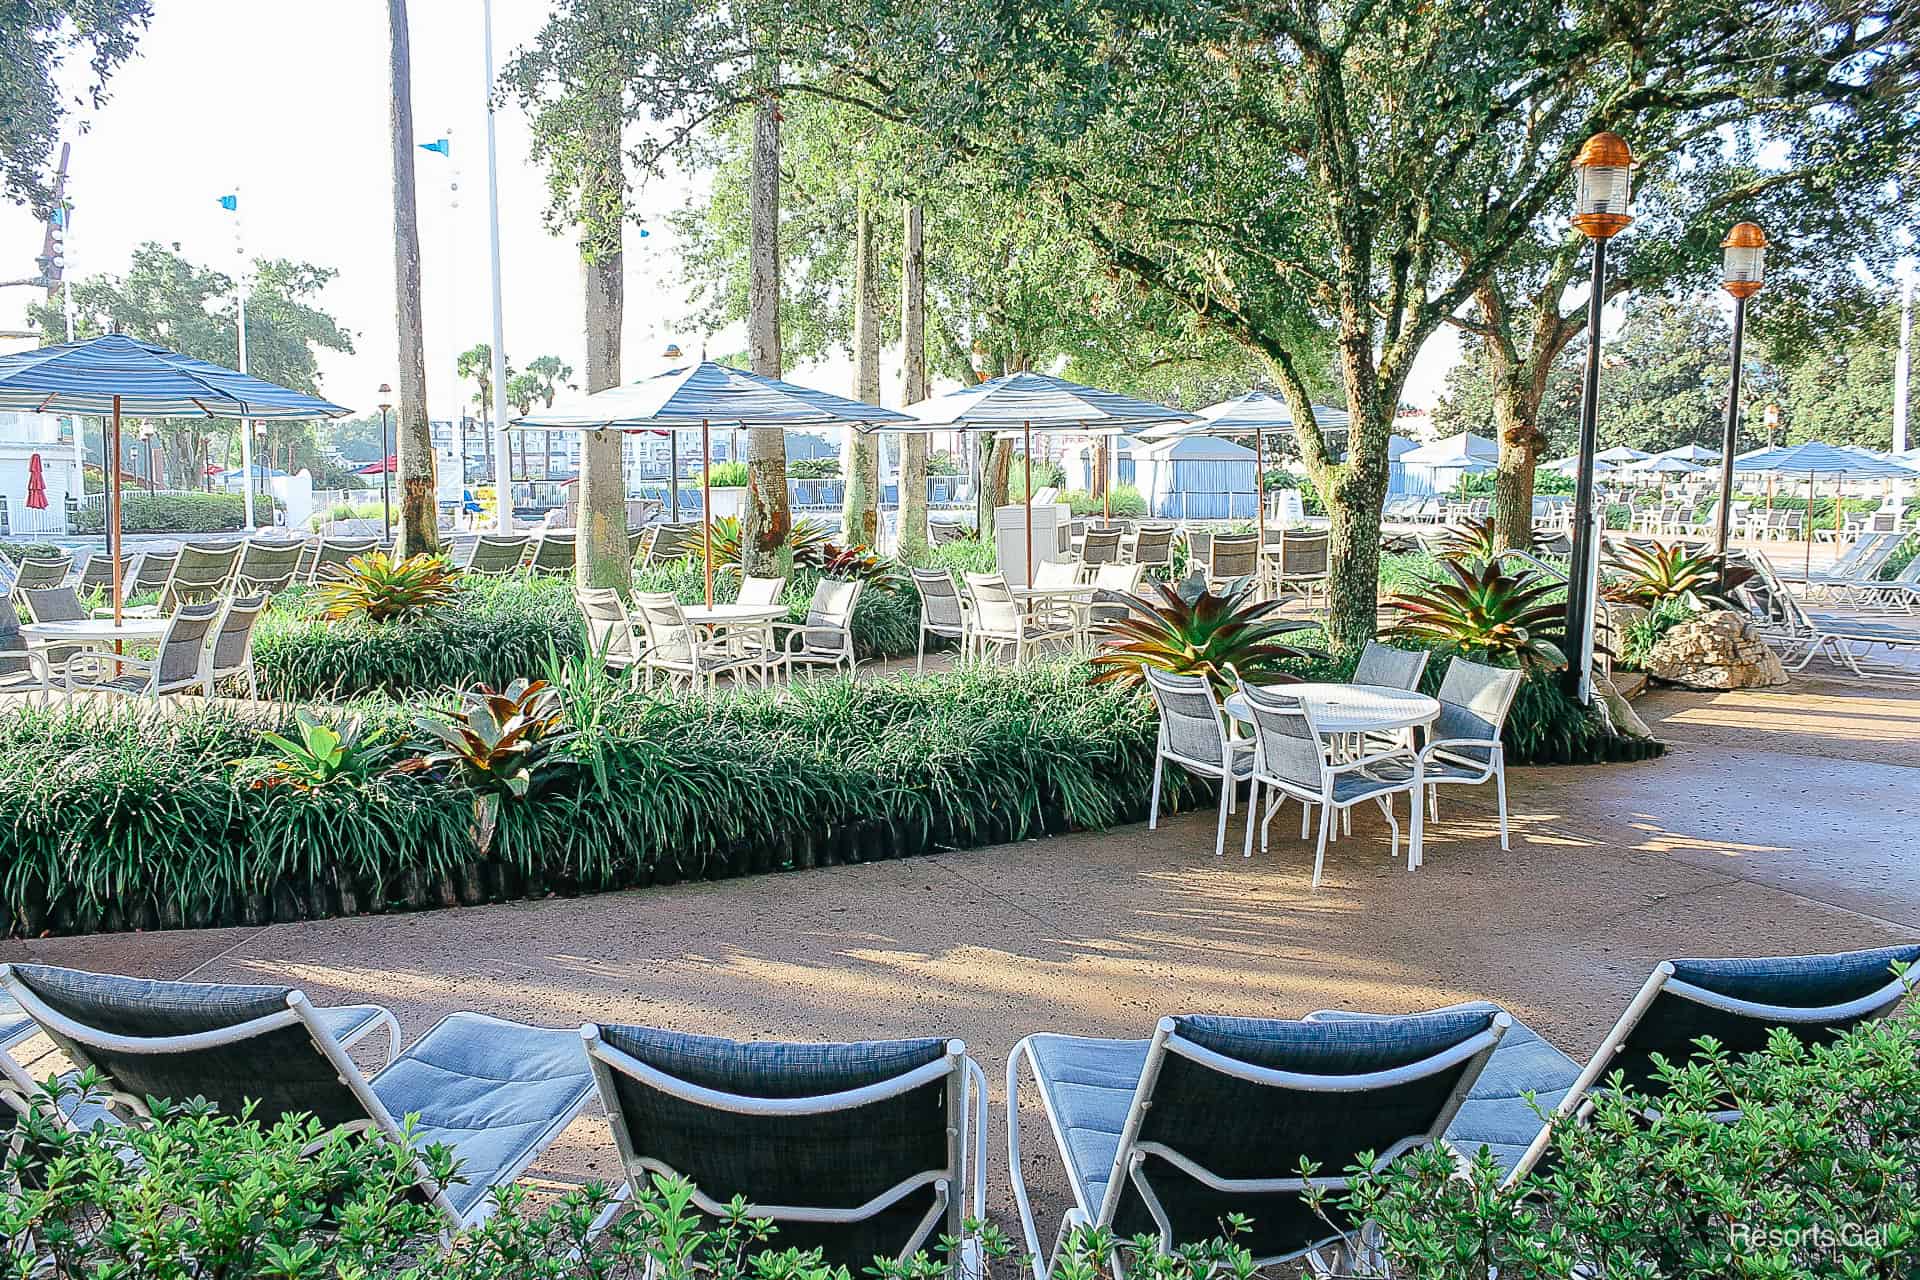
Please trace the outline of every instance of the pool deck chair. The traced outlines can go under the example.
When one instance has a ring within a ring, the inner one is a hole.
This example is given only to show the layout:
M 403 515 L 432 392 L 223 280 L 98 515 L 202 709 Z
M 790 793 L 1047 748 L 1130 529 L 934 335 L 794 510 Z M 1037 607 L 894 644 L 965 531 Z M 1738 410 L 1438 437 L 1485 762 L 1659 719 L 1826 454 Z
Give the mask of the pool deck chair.
M 517 570 L 525 559 L 530 540 L 526 535 L 500 536 L 481 535 L 476 541 L 462 572 L 484 576 L 505 576 Z
M 750 1215 L 775 1222 L 774 1248 L 822 1248 L 826 1262 L 862 1274 L 876 1256 L 905 1260 L 944 1234 L 960 1239 L 966 1219 L 983 1213 L 986 1079 L 960 1041 L 935 1038 L 858 1043 L 748 1043 L 641 1027 L 586 1024 L 581 1030 L 630 1187 L 645 1187 L 653 1174 L 684 1176 L 695 1185 L 694 1202 L 703 1213 L 720 1216 L 734 1195 L 745 1197 Z
M 1311 1184 L 1336 1193 L 1349 1185 L 1348 1170 L 1360 1152 L 1375 1152 L 1374 1168 L 1440 1139 L 1511 1023 L 1496 1010 L 1326 1023 L 1205 1016 L 1161 1019 L 1151 1040 L 1127 1041 L 1038 1033 L 1017 1043 L 1006 1067 L 1008 1150 L 1015 1197 L 1036 1280 L 1046 1280 L 1052 1262 L 1042 1249 L 1024 1177 L 1018 1112 L 1020 1064 L 1029 1067 L 1067 1173 L 1073 1204 L 1056 1233 L 1054 1253 L 1076 1225 L 1107 1227 L 1123 1238 L 1150 1232 L 1169 1248 L 1214 1237 L 1227 1214 L 1245 1213 L 1253 1223 L 1240 1241 L 1262 1266 L 1312 1253 L 1343 1237 L 1337 1215 L 1333 1228 L 1305 1203 L 1299 1162 L 1312 1159 L 1322 1173 Z
M 99 1069 L 132 1122 L 144 1117 L 147 1098 L 206 1098 L 231 1115 L 253 1098 L 264 1121 L 289 1112 L 309 1112 L 328 1125 L 378 1129 L 397 1138 L 403 1118 L 417 1114 L 416 1144 L 445 1143 L 460 1161 L 464 1180 L 432 1194 L 451 1230 L 475 1224 L 492 1214 L 491 1188 L 509 1183 L 550 1145 L 593 1095 L 592 1076 L 573 1030 L 534 1027 L 468 1012 L 451 1013 L 369 1079 L 346 1052 L 356 1041 L 384 1026 L 390 1051 L 398 1047 L 398 1028 L 391 1014 L 377 1006 L 318 1009 L 297 988 L 153 981 L 33 965 L 0 966 L 0 984 L 75 1063 Z

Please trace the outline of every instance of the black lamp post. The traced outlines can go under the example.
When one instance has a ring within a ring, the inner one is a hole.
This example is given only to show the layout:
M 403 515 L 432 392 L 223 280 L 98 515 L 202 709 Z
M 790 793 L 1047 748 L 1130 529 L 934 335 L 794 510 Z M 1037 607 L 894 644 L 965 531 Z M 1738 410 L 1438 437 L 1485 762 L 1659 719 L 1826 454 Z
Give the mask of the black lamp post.
M 669 497 L 669 521 L 676 524 L 680 523 L 680 507 L 678 434 L 677 427 L 668 430 L 669 451 L 668 477 Z M 670 342 L 661 354 L 663 359 L 676 362 L 683 358 L 683 352 L 677 343 Z
M 157 431 L 150 421 L 141 427 L 139 436 L 146 446 L 146 472 L 150 492 L 157 490 L 154 450 Z
M 249 477 L 247 483 L 251 485 L 257 484 L 256 513 L 256 523 L 258 527 L 258 504 L 267 503 L 267 525 L 272 524 L 272 510 L 270 502 L 270 490 L 267 477 L 271 469 L 271 455 L 268 446 L 268 432 L 265 423 L 256 423 L 254 429 L 254 465 L 258 473 L 257 477 Z
M 1766 238 L 1761 227 L 1749 221 L 1734 225 L 1722 243 L 1723 255 L 1722 287 L 1735 299 L 1728 408 L 1723 439 L 1715 546 L 1718 563 L 1719 591 L 1723 597 L 1727 588 L 1727 562 L 1734 461 L 1738 437 L 1744 327 L 1748 299 L 1762 289 Z
M 1598 570 L 1599 531 L 1595 528 L 1595 464 L 1602 319 L 1605 297 L 1605 258 L 1609 239 L 1629 225 L 1631 151 L 1623 139 L 1608 131 L 1590 137 L 1574 162 L 1576 197 L 1572 225 L 1592 240 L 1594 247 L 1589 303 L 1587 355 L 1579 432 L 1572 554 L 1564 623 L 1569 652 L 1568 688 L 1584 704 L 1591 701 L 1590 677 L 1594 642 L 1593 628 Z
M 381 464 L 383 507 L 382 543 L 391 535 L 390 485 L 393 456 L 389 440 L 391 401 L 391 389 L 389 384 L 382 383 L 377 390 L 381 400 L 378 406 L 382 416 L 382 447 Z

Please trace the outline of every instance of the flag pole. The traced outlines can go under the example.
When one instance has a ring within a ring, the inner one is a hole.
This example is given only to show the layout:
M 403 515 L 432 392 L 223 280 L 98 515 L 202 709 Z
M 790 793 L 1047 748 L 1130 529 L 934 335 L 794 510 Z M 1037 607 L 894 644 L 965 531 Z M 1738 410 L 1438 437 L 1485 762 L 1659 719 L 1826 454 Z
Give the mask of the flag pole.
M 123 619 L 123 600 L 121 562 L 121 495 L 119 457 L 121 441 L 121 395 L 115 394 L 112 401 L 111 442 L 109 447 L 107 496 L 110 509 L 108 551 L 111 564 L 111 585 L 114 623 L 117 629 Z M 116 652 L 120 644 L 116 639 Z
M 703 559 L 706 606 L 710 609 L 714 603 L 713 582 L 712 539 L 713 514 L 711 510 L 710 491 L 711 450 L 710 421 L 702 419 L 702 505 L 703 527 Z M 741 531 L 743 564 L 744 552 L 745 527 L 742 521 Z

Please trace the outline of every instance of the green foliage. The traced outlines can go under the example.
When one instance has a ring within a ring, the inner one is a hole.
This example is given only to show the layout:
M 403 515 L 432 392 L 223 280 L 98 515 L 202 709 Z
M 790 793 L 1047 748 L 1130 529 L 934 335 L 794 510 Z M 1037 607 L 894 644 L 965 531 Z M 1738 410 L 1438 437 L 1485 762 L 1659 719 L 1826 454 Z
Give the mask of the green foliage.
M 732 487 L 745 487 L 748 483 L 748 467 L 744 461 L 727 461 L 711 464 L 706 473 L 706 482 L 715 488 Z
M 1563 622 L 1563 606 L 1552 599 L 1565 588 L 1532 569 L 1507 570 L 1498 562 L 1469 563 L 1457 560 L 1440 561 L 1444 578 L 1436 576 L 1419 589 L 1387 599 L 1385 607 L 1399 611 L 1399 619 L 1382 634 L 1451 647 L 1478 661 L 1516 660 L 1520 665 L 1565 666 L 1567 657 L 1553 636 L 1556 626 Z
M 1156 730 L 1152 707 L 1133 691 L 1090 685 L 1084 665 L 1064 662 L 1009 669 L 981 667 L 914 680 L 804 680 L 778 690 L 729 692 L 717 697 L 651 697 L 626 680 L 590 692 L 598 708 L 576 759 L 555 760 L 528 803 L 501 804 L 488 853 L 476 852 L 472 793 L 418 772 L 383 771 L 322 788 L 253 787 L 231 761 L 281 753 L 260 735 L 298 730 L 220 707 L 158 719 L 127 703 L 23 709 L 0 720 L 0 830 L 8 831 L 10 856 L 0 871 L 0 911 L 18 934 L 237 923 L 374 909 L 543 895 L 551 885 L 571 892 L 916 854 L 1134 821 L 1144 812 Z M 374 740 L 404 735 L 415 709 L 374 700 L 356 706 Z
M 1050 487 L 1061 490 L 1065 484 L 1065 471 L 1059 464 L 1036 459 L 1031 467 L 1033 492 Z M 1015 452 L 1009 474 L 1008 502 L 1021 503 L 1027 495 L 1027 469 L 1020 454 Z
M 243 496 L 235 492 L 150 494 L 129 489 L 123 496 L 123 531 L 129 533 L 198 533 L 237 530 L 243 526 Z M 101 504 L 80 509 L 74 521 L 76 533 L 100 533 L 104 529 L 105 505 Z
M 1624 670 L 1645 671 L 1653 650 L 1667 631 L 1698 616 L 1701 610 L 1684 599 L 1670 596 L 1659 601 L 1628 621 L 1622 630 L 1614 666 Z
M 236 762 L 251 787 L 283 785 L 310 792 L 331 785 L 350 785 L 364 781 L 385 752 L 368 744 L 357 719 L 338 726 L 301 709 L 296 712 L 293 738 L 272 732 L 263 733 L 261 741 L 270 752 Z
M 522 679 L 498 692 L 482 684 L 464 693 L 458 709 L 432 709 L 414 720 L 415 737 L 406 748 L 417 753 L 398 765 L 401 772 L 416 773 L 461 785 L 473 793 L 475 845 L 483 856 L 489 851 L 503 798 L 524 799 L 560 759 L 554 752 L 574 737 L 563 716 L 561 694 L 543 681 Z
M 930 548 L 926 554 L 927 567 L 945 569 L 956 575 L 967 573 L 990 573 L 998 571 L 997 550 L 992 540 L 973 537 L 945 543 Z
M 380 550 L 352 557 L 345 565 L 332 566 L 317 591 L 322 617 L 329 621 L 360 620 L 376 626 L 396 622 L 413 622 L 427 618 L 447 607 L 455 598 L 456 571 L 447 560 L 436 554 L 422 553 L 396 560 Z
M 1247 580 L 1219 595 L 1204 589 L 1192 599 L 1166 583 L 1150 582 L 1153 597 L 1126 596 L 1130 616 L 1102 624 L 1096 630 L 1103 649 L 1092 661 L 1096 681 L 1135 687 L 1143 683 L 1142 666 L 1179 674 L 1203 674 L 1221 695 L 1231 692 L 1240 678 L 1258 684 L 1286 681 L 1285 660 L 1321 656 L 1279 639 L 1301 628 L 1295 623 L 1278 619 L 1282 601 L 1253 599 L 1253 583 Z
M 0 132 L 0 190 L 9 202 L 43 212 L 51 206 L 53 193 L 48 173 L 55 145 L 64 134 L 86 131 L 85 108 L 103 105 L 107 80 L 132 54 L 151 17 L 151 0 L 39 0 L 10 12 L 5 35 L 7 55 L 0 73 L 0 98 L 7 102 L 7 128 Z M 77 75 L 68 68 L 74 54 L 85 54 L 87 72 Z M 77 129 L 67 123 L 67 116 L 78 107 L 83 113 Z
M 340 701 L 378 692 L 397 696 L 462 688 L 478 682 L 497 688 L 541 671 L 550 647 L 565 655 L 584 652 L 584 627 L 568 581 L 556 578 L 515 576 L 500 578 L 457 578 L 449 601 L 426 618 L 375 624 L 362 620 L 329 622 L 320 617 L 316 591 L 297 589 L 280 594 L 255 628 L 254 647 L 256 670 L 264 694 L 275 699 Z
M 1610 546 L 1608 567 L 1615 572 L 1611 578 L 1603 577 L 1602 589 L 1607 599 L 1651 608 L 1668 601 L 1679 601 L 1694 612 L 1708 607 L 1727 608 L 1724 599 L 1708 590 L 1717 588 L 1723 568 L 1721 557 L 1680 543 L 1669 544 L 1656 542 L 1649 545 L 1627 543 Z M 1724 565 L 1729 590 L 1754 577 L 1755 571 L 1746 565 Z
M 1464 1174 L 1450 1153 L 1435 1149 L 1409 1155 L 1379 1172 L 1362 1172 L 1345 1194 L 1314 1192 L 1316 1205 L 1340 1204 L 1343 1219 L 1372 1222 L 1388 1273 L 1437 1280 L 1562 1280 L 1571 1274 L 1699 1280 L 1906 1277 L 1920 1253 L 1920 1186 L 1910 1174 L 1920 1161 L 1920 1014 L 1913 1011 L 1857 1026 L 1827 1045 L 1808 1048 L 1782 1028 L 1764 1050 L 1736 1058 L 1707 1037 L 1691 1061 L 1662 1064 L 1658 1102 L 1620 1082 L 1598 1093 L 1590 1124 L 1557 1126 L 1546 1168 L 1508 1189 L 1490 1155 L 1478 1155 Z
M 1265 473 L 1263 490 L 1268 493 L 1290 489 L 1300 492 L 1304 512 L 1310 516 L 1326 516 L 1325 499 L 1309 477 L 1284 468 L 1271 468 Z
M 741 564 L 741 523 L 739 517 L 730 515 L 715 517 L 710 523 L 710 536 L 704 541 L 697 539 L 690 543 L 690 556 L 698 557 L 708 545 L 716 571 L 738 574 Z M 819 566 L 830 541 L 831 533 L 827 526 L 818 521 L 801 517 L 790 526 L 786 545 L 796 565 Z
M 840 459 L 832 457 L 797 459 L 790 462 L 788 468 L 789 478 L 805 480 L 838 478 L 841 473 Z
M 46 543 L 28 543 L 0 540 L 0 554 L 16 565 L 25 557 L 45 558 L 63 554 L 62 549 Z
M 1134 485 L 1115 485 L 1111 493 L 1110 507 L 1113 518 L 1143 519 L 1148 515 L 1145 498 Z M 1061 494 L 1075 516 L 1103 515 L 1108 509 L 1108 499 L 1086 491 L 1074 490 Z

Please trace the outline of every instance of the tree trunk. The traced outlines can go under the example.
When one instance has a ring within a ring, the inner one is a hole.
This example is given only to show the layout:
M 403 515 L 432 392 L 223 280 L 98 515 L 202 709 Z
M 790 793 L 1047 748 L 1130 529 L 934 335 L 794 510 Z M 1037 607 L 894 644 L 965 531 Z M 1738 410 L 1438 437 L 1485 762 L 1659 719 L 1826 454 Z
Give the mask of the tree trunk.
M 390 54 L 390 113 L 399 399 L 396 426 L 400 504 L 399 554 L 404 555 L 438 551 L 437 502 L 435 467 L 427 404 L 419 243 L 410 80 L 410 49 L 407 0 L 389 0 Z
M 777 379 L 782 374 L 780 331 L 779 194 L 780 121 L 777 94 L 769 84 L 755 99 L 749 184 L 750 214 L 748 338 L 752 372 Z M 743 571 L 755 576 L 785 576 L 789 566 L 783 563 L 790 523 L 784 433 L 780 427 L 755 427 L 748 432 L 748 491 L 741 536 Z
M 904 404 L 914 404 L 928 397 L 925 322 L 925 274 L 923 214 L 919 205 L 909 202 L 904 207 L 901 314 L 904 376 Z M 900 528 L 898 554 L 904 560 L 917 563 L 928 551 L 927 485 L 929 446 L 928 436 L 918 431 L 905 434 L 901 483 Z
M 1532 545 L 1532 508 L 1537 464 L 1547 442 L 1537 425 L 1539 401 L 1529 396 L 1519 377 L 1496 377 L 1493 386 L 1494 419 L 1499 445 L 1492 518 L 1496 545 L 1502 549 L 1529 550 Z
M 1328 600 L 1326 631 L 1329 646 L 1336 651 L 1355 652 L 1376 636 L 1378 625 L 1378 588 L 1380 545 L 1380 517 L 1387 487 L 1385 466 L 1375 468 L 1343 466 L 1335 479 L 1332 500 L 1327 503 L 1330 520 Z
M 856 370 L 854 398 L 876 406 L 880 400 L 880 346 L 879 305 L 874 221 L 868 194 L 863 190 L 859 193 L 855 220 L 853 344 Z M 842 517 L 845 542 L 878 547 L 879 455 L 876 436 L 849 428 L 843 455 L 845 494 Z
M 617 122 L 588 131 L 592 156 L 583 173 L 581 206 L 586 212 L 580 240 L 585 302 L 586 390 L 590 394 L 621 383 L 621 343 L 624 299 L 622 233 L 624 214 L 624 173 Z M 626 594 L 633 584 L 628 550 L 622 434 L 615 430 L 589 431 L 583 441 L 577 526 L 576 581 L 583 587 L 612 587 Z M 619 119 L 619 96 L 616 88 L 607 113 L 613 122 Z
M 1014 451 L 1014 441 L 995 439 L 985 456 L 977 513 L 978 527 L 983 538 L 991 538 L 994 528 L 994 514 L 996 507 L 1008 504 L 1011 467 Z

